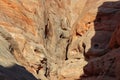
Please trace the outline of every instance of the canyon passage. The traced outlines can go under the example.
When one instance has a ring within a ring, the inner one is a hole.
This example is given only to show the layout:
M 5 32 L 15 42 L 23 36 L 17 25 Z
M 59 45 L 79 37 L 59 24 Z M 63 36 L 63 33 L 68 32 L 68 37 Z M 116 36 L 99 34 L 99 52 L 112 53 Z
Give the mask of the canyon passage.
M 120 40 L 120 0 L 0 0 L 0 80 L 120 80 Z

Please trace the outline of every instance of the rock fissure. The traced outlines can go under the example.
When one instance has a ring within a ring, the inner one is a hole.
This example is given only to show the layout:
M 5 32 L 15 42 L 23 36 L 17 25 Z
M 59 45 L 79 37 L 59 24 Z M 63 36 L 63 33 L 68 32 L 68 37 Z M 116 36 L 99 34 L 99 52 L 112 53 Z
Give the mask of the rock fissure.
M 19 1 L 15 0 L 0 0 L 0 79 L 11 80 L 69 80 L 120 80 L 120 58 L 119 60 L 120 54 L 120 25 L 120 0 L 28 0 L 30 1 L 24 0 Z

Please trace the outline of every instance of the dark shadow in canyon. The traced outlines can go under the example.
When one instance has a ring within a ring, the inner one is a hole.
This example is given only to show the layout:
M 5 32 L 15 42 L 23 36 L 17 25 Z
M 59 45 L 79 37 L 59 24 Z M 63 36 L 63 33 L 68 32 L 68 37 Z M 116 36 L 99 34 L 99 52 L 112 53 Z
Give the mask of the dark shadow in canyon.
M 4 67 L 0 65 L 0 80 L 37 80 L 34 76 L 23 67 L 19 65 L 15 64 L 15 65 L 8 67 Z
M 109 44 L 112 34 L 117 26 L 119 24 L 116 24 L 117 22 L 116 18 L 113 17 L 116 15 L 116 12 L 120 11 L 120 1 L 116 1 L 118 2 L 105 2 L 98 8 L 98 12 L 97 13 L 96 18 L 93 23 L 94 23 L 94 27 L 95 33 L 93 37 L 91 38 L 91 42 L 90 44 L 91 46 L 87 52 L 85 53 L 88 58 L 93 57 L 99 57 L 103 55 L 110 50 L 108 48 Z
M 89 60 L 99 57 L 103 56 L 104 55 L 108 52 L 109 52 L 110 48 L 109 50 L 109 44 L 112 34 L 117 26 L 119 24 L 116 24 L 118 20 L 116 20 L 120 17 L 115 16 L 117 17 L 114 17 L 119 10 L 120 12 L 120 1 L 108 1 L 110 2 L 105 2 L 100 6 L 98 8 L 97 14 L 95 20 L 93 21 L 94 25 L 95 34 L 94 35 L 90 40 L 91 40 L 91 44 L 90 42 L 91 47 L 89 49 L 85 54 L 85 58 L 86 56 L 88 63 L 89 61 Z M 85 79 L 86 80 L 86 76 L 87 77 L 89 76 L 85 74 L 84 73 L 82 77 L 81 75 L 79 80 L 84 80 L 85 77 Z M 84 72 L 86 72 L 85 69 L 86 65 L 84 68 Z M 96 74 L 92 75 L 90 76 L 96 76 Z M 89 22 L 89 24 L 91 23 L 93 22 Z M 88 79 L 91 80 L 93 79 Z

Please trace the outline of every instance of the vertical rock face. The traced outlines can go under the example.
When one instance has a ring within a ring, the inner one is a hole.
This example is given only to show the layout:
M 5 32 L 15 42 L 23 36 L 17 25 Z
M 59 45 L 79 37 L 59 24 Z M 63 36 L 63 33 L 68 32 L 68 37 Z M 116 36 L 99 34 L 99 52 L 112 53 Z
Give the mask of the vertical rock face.
M 119 20 L 118 15 L 119 17 L 119 13 L 120 5 L 119 7 L 120 2 L 118 1 L 108 1 L 110 2 L 105 2 L 100 5 L 99 5 L 95 19 L 94 18 L 93 22 L 85 22 L 88 23 L 91 27 L 82 35 L 86 38 L 83 39 L 84 53 L 85 56 L 88 61 L 88 64 L 84 67 L 84 71 L 87 77 L 83 77 L 82 80 L 101 80 L 119 80 L 118 71 L 119 70 L 118 67 L 119 59 L 118 61 L 119 53 L 119 37 L 118 39 L 119 31 Z M 89 24 L 93 23 L 93 25 L 92 26 Z M 92 12 L 94 11 L 89 11 Z M 81 24 L 78 26 L 79 27 Z M 90 26 L 85 26 L 88 27 Z
M 120 80 L 119 73 L 119 50 L 120 40 L 119 36 L 120 32 L 119 24 L 120 18 L 120 0 L 28 0 L 30 1 L 24 0 L 0 0 L 0 77 L 3 80 L 38 80 L 77 80 L 75 79 L 86 80 Z M 23 71 L 25 75 L 20 75 Z M 12 77 L 7 76 L 11 74 Z M 17 72 L 15 70 L 21 70 Z M 15 73 L 17 77 L 14 76 Z

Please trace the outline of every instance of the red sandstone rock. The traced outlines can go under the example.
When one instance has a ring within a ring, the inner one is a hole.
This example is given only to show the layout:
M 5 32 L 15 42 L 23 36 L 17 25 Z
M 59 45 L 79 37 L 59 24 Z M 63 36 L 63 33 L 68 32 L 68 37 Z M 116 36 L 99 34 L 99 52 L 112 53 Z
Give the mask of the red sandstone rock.
M 7 76 L 7 73 L 1 74 L 1 68 L 3 71 L 7 70 L 8 74 L 12 74 L 12 77 L 9 79 L 15 80 L 13 75 L 15 72 L 13 69 L 13 73 L 9 69 L 3 67 L 8 67 L 16 64 L 24 67 L 31 73 L 35 76 L 30 79 L 34 80 L 35 78 L 43 80 L 72 80 L 76 79 L 95 80 L 120 80 L 119 74 L 120 75 L 119 70 L 120 66 L 119 65 L 119 56 L 120 36 L 119 38 L 120 32 L 120 23 L 119 25 L 120 17 L 120 1 L 116 0 L 28 0 L 0 0 L 0 58 L 0 63 L 1 67 L 0 68 L 0 78 L 4 79 L 5 76 L 7 80 L 11 76 Z M 30 80 L 29 76 L 33 76 L 31 74 L 26 77 L 21 75 L 16 78 Z M 82 70 L 84 66 L 85 76 Z M 87 65 L 85 59 L 89 61 Z M 17 69 L 23 70 L 17 66 Z M 25 69 L 24 72 L 28 72 Z M 83 75 L 83 78 L 79 77 Z M 16 74 L 18 75 L 22 73 Z

